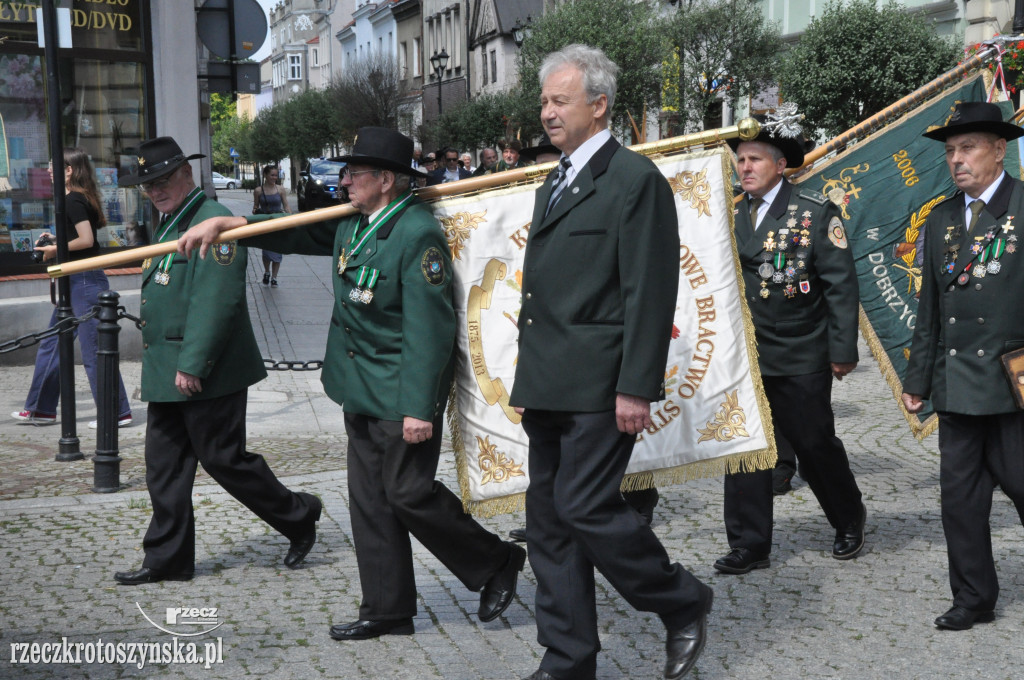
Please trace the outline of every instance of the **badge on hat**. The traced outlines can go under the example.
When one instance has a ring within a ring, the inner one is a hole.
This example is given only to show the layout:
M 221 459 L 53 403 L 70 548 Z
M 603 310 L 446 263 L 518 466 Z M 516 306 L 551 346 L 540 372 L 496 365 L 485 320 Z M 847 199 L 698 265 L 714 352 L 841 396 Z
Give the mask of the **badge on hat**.
M 432 285 L 440 285 L 445 281 L 444 260 L 441 251 L 436 247 L 432 246 L 426 250 L 421 259 L 421 270 L 426 281 Z

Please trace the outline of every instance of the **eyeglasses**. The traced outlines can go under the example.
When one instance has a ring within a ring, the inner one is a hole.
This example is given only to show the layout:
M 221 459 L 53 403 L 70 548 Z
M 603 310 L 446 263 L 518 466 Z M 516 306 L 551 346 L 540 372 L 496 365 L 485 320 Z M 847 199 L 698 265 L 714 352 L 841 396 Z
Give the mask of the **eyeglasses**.
M 141 185 L 141 190 L 146 194 L 150 194 L 156 191 L 161 191 L 166 190 L 172 181 L 174 173 L 159 180 Z
M 342 180 L 347 179 L 345 178 L 351 179 L 358 175 L 369 173 L 375 173 L 379 171 L 376 169 L 372 169 L 360 171 L 352 171 L 346 167 L 340 172 L 340 176 Z

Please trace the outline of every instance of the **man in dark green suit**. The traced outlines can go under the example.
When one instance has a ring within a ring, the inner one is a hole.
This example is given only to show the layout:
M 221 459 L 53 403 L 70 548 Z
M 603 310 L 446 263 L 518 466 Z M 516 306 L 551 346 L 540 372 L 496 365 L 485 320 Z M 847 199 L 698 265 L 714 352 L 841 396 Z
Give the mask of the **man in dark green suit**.
M 526 496 L 527 546 L 537 580 L 536 615 L 539 642 L 548 649 L 531 680 L 593 680 L 600 644 L 596 614 L 594 570 L 599 570 L 634 608 L 658 614 L 667 629 L 667 660 L 663 676 L 675 680 L 688 672 L 703 649 L 713 592 L 669 556 L 647 522 L 628 505 L 619 489 L 638 433 L 651 424 L 650 402 L 664 398 L 664 375 L 678 285 L 678 222 L 671 188 L 653 162 L 618 145 L 608 130 L 618 68 L 598 49 L 574 44 L 548 56 L 540 69 L 542 121 L 552 143 L 562 152 L 559 166 L 538 190 L 525 255 L 518 360 L 511 402 L 523 415 L 522 424 L 529 438 L 529 486 Z
M 924 135 L 945 143 L 946 159 L 958 192 L 934 208 L 926 220 L 921 296 L 909 361 L 903 385 L 903 402 L 909 412 L 918 413 L 928 397 L 939 418 L 941 513 L 947 545 L 953 607 L 934 621 L 941 629 L 966 630 L 976 623 L 993 622 L 999 587 L 993 557 L 989 521 L 995 484 L 1012 500 L 1024 521 L 1024 413 L 1018 408 L 1001 366 L 1000 355 L 1024 346 L 1024 256 L 1019 251 L 1019 233 L 1024 222 L 1024 184 L 1003 171 L 1008 141 L 1024 135 L 1022 128 L 1003 120 L 998 105 L 980 102 L 959 102 L 946 125 Z
M 832 379 L 841 379 L 857 366 L 858 286 L 853 258 L 838 210 L 823 194 L 794 187 L 782 176 L 786 167 L 800 167 L 804 159 L 802 138 L 774 135 L 763 129 L 754 141 L 729 141 L 737 156 L 737 169 L 744 194 L 735 217 L 735 233 L 747 300 L 755 329 L 762 381 L 772 412 L 776 440 L 779 447 L 793 447 L 801 472 L 836 532 L 831 556 L 844 561 L 856 557 L 864 545 L 865 508 L 842 442 L 836 436 L 831 400 Z M 725 574 L 741 574 L 769 566 L 773 524 L 772 470 L 726 475 L 724 513 L 730 553 L 715 562 L 714 567 Z
M 431 210 L 409 192 L 410 175 L 425 176 L 411 167 L 413 141 L 398 132 L 382 128 L 360 128 L 351 154 L 334 159 L 346 163 L 341 182 L 360 215 L 248 239 L 244 243 L 280 252 L 331 256 L 336 303 L 329 333 L 322 378 L 327 395 L 344 408 L 348 447 L 348 476 L 352 527 L 363 595 L 358 621 L 332 626 L 329 633 L 336 640 L 359 640 L 387 634 L 413 634 L 416 594 L 410 534 L 422 543 L 472 591 L 481 591 L 479 618 L 484 622 L 497 618 L 511 602 L 525 558 L 523 549 L 490 533 L 464 512 L 459 498 L 435 478 L 441 447 L 443 415 L 452 381 L 455 340 L 451 257 L 446 238 Z M 184 254 L 199 246 L 202 255 L 221 231 L 267 217 L 212 219 L 178 244 Z
M 145 446 L 147 485 L 154 512 L 143 543 L 145 557 L 141 570 L 115 573 L 115 580 L 126 585 L 193 578 L 195 557 L 195 529 L 191 493 L 198 462 L 228 492 L 292 542 L 284 563 L 292 569 L 298 566 L 314 544 L 322 504 L 314 495 L 291 492 L 279 481 L 261 456 L 245 451 L 245 420 L 248 386 L 267 377 L 249 320 L 245 289 L 247 251 L 233 243 L 219 244 L 212 258 L 203 262 L 170 254 L 158 260 L 144 261 L 140 303 L 143 346 L 141 398 L 149 402 Z M 143 191 L 163 217 L 156 232 L 156 242 L 173 240 L 206 218 L 231 213 L 217 203 L 209 201 L 194 181 L 189 161 L 202 155 L 185 156 L 173 138 L 161 137 L 141 143 L 133 172 L 118 179 L 121 186 L 142 185 Z

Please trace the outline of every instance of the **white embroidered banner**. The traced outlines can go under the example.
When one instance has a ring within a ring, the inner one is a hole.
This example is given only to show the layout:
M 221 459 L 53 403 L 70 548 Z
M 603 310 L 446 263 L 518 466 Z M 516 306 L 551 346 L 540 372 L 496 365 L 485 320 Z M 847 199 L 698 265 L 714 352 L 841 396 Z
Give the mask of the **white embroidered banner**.
M 652 405 L 653 425 L 638 438 L 623 487 L 642 488 L 720 474 L 728 470 L 767 468 L 775 464 L 775 446 L 767 402 L 759 378 L 753 329 L 741 292 L 741 278 L 733 235 L 733 205 L 729 183 L 731 168 L 725 149 L 673 156 L 656 161 L 674 190 L 679 226 L 680 283 L 666 373 L 666 400 Z M 528 441 L 508 400 L 515 374 L 523 258 L 538 183 L 442 201 L 435 205 L 452 249 L 457 320 L 456 414 L 449 410 L 463 502 L 471 512 L 487 516 L 521 509 L 528 482 Z

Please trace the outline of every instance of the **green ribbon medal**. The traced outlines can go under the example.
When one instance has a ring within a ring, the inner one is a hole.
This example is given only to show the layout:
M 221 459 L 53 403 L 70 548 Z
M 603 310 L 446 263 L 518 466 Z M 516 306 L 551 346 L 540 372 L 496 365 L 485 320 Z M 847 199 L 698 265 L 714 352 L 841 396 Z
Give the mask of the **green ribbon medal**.
M 157 237 L 157 243 L 164 242 L 170 233 L 175 232 L 178 224 L 183 216 L 187 213 L 194 204 L 201 200 L 204 194 L 198 185 L 186 198 L 185 202 L 175 214 L 173 218 L 167 220 L 162 231 Z M 168 286 L 170 279 L 169 272 L 175 253 L 169 253 L 163 257 L 158 265 L 158 271 L 154 273 L 153 278 L 154 282 L 160 285 Z

